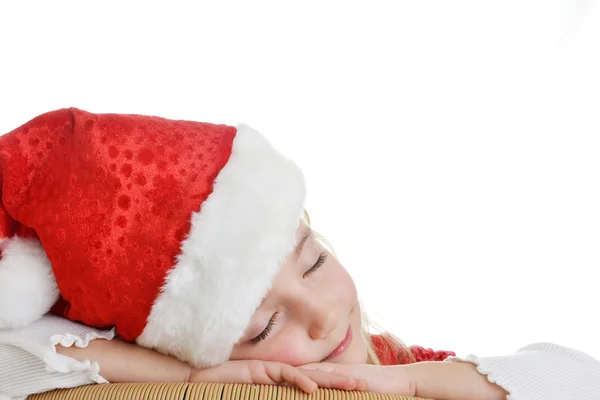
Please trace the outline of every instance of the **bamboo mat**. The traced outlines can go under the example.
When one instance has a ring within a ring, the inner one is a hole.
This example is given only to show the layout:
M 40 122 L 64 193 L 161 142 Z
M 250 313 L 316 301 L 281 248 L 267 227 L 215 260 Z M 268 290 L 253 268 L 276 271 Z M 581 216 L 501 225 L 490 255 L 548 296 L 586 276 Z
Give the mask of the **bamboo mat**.
M 418 400 L 417 398 L 411 397 L 365 392 L 352 392 L 328 389 L 321 389 L 310 395 L 297 389 L 284 386 L 264 385 L 202 383 L 198 384 L 176 383 L 150 383 L 138 384 L 105 384 L 84 386 L 72 389 L 57 390 L 27 397 L 28 400 L 161 400 L 314 400 Z

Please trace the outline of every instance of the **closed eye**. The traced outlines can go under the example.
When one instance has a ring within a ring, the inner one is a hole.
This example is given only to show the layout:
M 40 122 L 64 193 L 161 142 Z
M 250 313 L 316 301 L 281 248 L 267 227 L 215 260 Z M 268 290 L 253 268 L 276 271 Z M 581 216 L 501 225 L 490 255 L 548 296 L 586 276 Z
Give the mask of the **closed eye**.
M 276 314 L 275 312 L 272 316 L 264 330 L 258 335 L 249 342 L 252 344 L 256 344 L 266 339 L 269 335 L 270 334 L 275 323 L 278 315 L 277 311 Z
M 324 264 L 327 259 L 328 255 L 326 252 L 322 252 L 324 253 L 321 253 L 315 264 L 308 270 L 303 274 L 303 278 L 305 278 L 309 276 L 317 270 Z

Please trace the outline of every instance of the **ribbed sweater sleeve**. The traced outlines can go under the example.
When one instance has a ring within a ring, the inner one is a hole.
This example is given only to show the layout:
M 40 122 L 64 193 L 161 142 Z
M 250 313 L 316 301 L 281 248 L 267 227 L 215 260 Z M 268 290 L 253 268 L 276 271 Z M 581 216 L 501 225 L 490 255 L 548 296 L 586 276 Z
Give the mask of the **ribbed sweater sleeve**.
M 514 354 L 494 357 L 479 357 L 472 355 L 465 358 L 451 357 L 446 361 L 457 362 L 470 362 L 476 365 L 479 372 L 487 377 L 489 381 L 500 386 L 511 394 L 506 398 L 513 400 L 600 400 L 600 362 L 588 355 L 576 350 L 549 343 L 537 343 L 524 347 Z
M 97 363 L 81 362 L 66 356 L 56 353 L 55 345 L 86 347 L 90 341 L 98 338 L 111 340 L 114 336 L 114 332 L 95 329 L 52 315 L 47 315 L 23 329 L 15 330 L 0 330 L 0 400 L 12 400 L 23 399 L 28 395 L 60 388 L 70 388 L 93 383 L 108 383 L 99 375 L 99 367 Z

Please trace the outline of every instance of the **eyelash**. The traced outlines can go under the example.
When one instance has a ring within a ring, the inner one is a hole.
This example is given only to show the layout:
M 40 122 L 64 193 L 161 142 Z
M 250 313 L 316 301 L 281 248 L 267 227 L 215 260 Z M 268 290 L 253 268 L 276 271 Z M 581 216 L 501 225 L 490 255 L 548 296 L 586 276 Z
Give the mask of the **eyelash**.
M 266 327 L 259 335 L 252 339 L 250 340 L 251 344 L 256 344 L 264 340 L 269 336 L 276 321 L 277 320 L 278 312 L 277 312 L 275 313 L 274 313 Z
M 320 268 L 325 262 L 327 260 L 328 254 L 324 252 L 322 253 L 321 253 L 318 259 L 314 265 L 307 271 L 304 273 L 303 277 L 306 277 L 310 275 Z
M 268 337 L 271 332 L 273 327 L 277 320 L 278 313 L 276 312 L 272 316 L 264 330 L 257 336 L 250 340 L 251 344 L 256 344 L 264 340 Z M 302 277 L 306 277 L 313 273 L 317 270 L 324 264 L 327 259 L 328 255 L 327 253 L 321 253 L 315 264 L 307 271 L 305 273 Z

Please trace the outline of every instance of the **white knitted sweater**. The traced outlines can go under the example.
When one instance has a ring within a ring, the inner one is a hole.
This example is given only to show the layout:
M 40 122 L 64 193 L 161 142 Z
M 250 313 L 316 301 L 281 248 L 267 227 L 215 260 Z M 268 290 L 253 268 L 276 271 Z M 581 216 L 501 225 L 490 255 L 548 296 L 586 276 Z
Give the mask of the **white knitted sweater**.
M 112 331 L 102 331 L 47 314 L 40 320 L 24 329 L 13 331 L 0 331 L 0 400 L 24 399 L 27 395 L 60 388 L 67 388 L 96 383 L 109 383 L 100 376 L 100 368 L 97 363 L 81 362 L 56 353 L 55 345 L 85 347 L 90 341 L 98 338 L 111 339 L 115 336 Z M 511 394 L 507 397 L 511 400 L 600 400 L 600 362 L 593 358 L 579 351 L 551 344 L 542 343 L 528 346 L 511 355 L 483 358 L 472 356 L 466 358 L 450 357 L 449 361 L 460 362 L 471 362 L 479 366 L 477 370 Z

